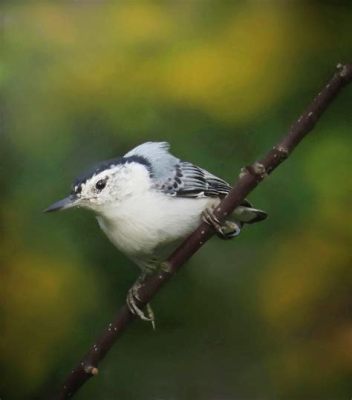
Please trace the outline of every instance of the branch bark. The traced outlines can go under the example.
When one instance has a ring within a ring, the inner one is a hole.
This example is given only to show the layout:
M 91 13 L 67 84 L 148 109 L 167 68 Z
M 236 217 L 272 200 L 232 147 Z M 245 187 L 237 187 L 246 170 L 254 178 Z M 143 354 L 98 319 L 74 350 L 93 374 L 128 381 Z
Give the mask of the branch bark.
M 265 178 L 287 158 L 306 135 L 312 130 L 319 119 L 344 86 L 352 81 L 352 64 L 338 64 L 335 73 L 309 105 L 306 110 L 292 125 L 287 133 L 263 158 L 249 166 L 242 168 L 237 183 L 216 209 L 215 214 L 219 220 L 224 220 L 261 181 Z M 135 318 L 125 304 L 120 309 L 113 320 L 97 339 L 79 363 L 69 374 L 59 392 L 54 398 L 58 400 L 68 399 L 73 396 L 86 381 L 93 376 L 98 374 L 98 364 L 103 359 L 114 343 Z M 141 300 L 138 306 L 142 307 L 152 299 L 160 289 L 185 263 L 197 251 L 213 236 L 214 231 L 208 224 L 202 223 L 171 255 L 165 263 L 165 270 L 148 278 L 139 293 Z

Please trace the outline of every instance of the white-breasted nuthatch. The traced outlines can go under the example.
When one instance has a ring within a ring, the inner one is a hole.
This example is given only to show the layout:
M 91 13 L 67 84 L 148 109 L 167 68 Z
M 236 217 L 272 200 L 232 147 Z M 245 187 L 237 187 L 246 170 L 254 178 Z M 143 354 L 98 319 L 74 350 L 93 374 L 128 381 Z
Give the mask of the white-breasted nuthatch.
M 191 232 L 195 230 L 202 220 L 214 226 L 219 237 L 228 239 L 238 235 L 243 225 L 257 222 L 267 218 L 266 213 L 253 207 L 246 199 L 223 224 L 219 223 L 212 213 L 213 208 L 217 206 L 223 197 L 227 195 L 231 188 L 228 183 L 203 169 L 188 162 L 182 161 L 169 153 L 169 144 L 165 142 L 147 142 L 136 147 L 122 157 L 100 163 L 89 172 L 76 180 L 68 197 L 53 204 L 44 211 L 49 212 L 76 207 L 81 207 L 94 211 L 101 228 L 114 245 L 136 263 L 143 270 L 141 275 L 127 296 L 127 303 L 131 311 L 142 319 L 154 322 L 153 313 L 149 305 L 146 315 L 136 304 L 137 293 L 146 275 L 157 270 L 165 259 Z

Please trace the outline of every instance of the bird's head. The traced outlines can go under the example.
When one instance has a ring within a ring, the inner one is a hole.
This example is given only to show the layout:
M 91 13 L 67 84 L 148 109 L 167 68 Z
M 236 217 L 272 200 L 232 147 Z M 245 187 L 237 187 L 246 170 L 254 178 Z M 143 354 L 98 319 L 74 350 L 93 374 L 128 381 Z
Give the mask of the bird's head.
M 50 212 L 68 209 L 74 207 L 82 207 L 92 210 L 98 214 L 104 213 L 104 210 L 117 206 L 122 202 L 149 189 L 151 185 L 151 167 L 150 163 L 146 158 L 139 156 L 126 156 L 113 160 L 105 161 L 99 164 L 87 173 L 75 180 L 72 186 L 71 194 L 65 198 L 56 202 L 47 208 L 44 212 Z

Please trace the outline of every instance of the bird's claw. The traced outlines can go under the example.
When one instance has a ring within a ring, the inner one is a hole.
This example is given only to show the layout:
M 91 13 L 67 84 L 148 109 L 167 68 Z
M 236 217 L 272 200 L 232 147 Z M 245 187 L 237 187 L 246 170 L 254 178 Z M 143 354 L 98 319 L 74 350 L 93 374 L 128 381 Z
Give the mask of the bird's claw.
M 240 234 L 241 228 L 239 224 L 235 222 L 227 220 L 222 223 L 219 220 L 214 214 L 213 208 L 206 208 L 202 214 L 202 220 L 206 223 L 214 228 L 216 232 L 218 237 L 222 239 L 230 239 Z
M 231 239 L 239 235 L 241 231 L 241 228 L 239 224 L 235 222 L 229 220 L 224 222 L 221 229 L 221 233 L 217 232 L 218 237 L 225 240 Z
M 144 321 L 151 322 L 153 328 L 155 331 L 155 316 L 153 311 L 149 303 L 146 306 L 146 313 L 137 305 L 136 301 L 141 301 L 141 299 L 138 292 L 142 285 L 141 283 L 137 281 L 128 292 L 126 300 L 126 303 L 131 313 L 137 316 Z
M 202 218 L 203 222 L 204 222 L 211 226 L 215 229 L 215 231 L 221 235 L 223 235 L 222 225 L 221 224 L 219 220 L 214 214 L 214 213 L 213 209 L 209 208 L 206 208 L 202 213 Z

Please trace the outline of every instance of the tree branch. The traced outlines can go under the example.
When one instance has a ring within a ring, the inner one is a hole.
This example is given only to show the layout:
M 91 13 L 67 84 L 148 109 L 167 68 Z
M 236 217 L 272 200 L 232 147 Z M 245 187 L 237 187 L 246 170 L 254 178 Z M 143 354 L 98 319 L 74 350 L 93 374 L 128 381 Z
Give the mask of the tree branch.
M 290 128 L 288 132 L 263 158 L 249 166 L 242 168 L 237 183 L 216 209 L 215 214 L 220 220 L 224 220 L 262 180 L 266 177 L 286 159 L 300 142 L 313 128 L 321 116 L 343 87 L 352 81 L 352 64 L 338 64 L 337 70 L 329 81 L 313 100 L 306 110 Z M 98 338 L 76 367 L 67 377 L 64 384 L 55 399 L 61 400 L 71 398 L 87 380 L 98 373 L 97 367 L 114 343 L 135 317 L 125 304 L 120 309 L 114 319 Z M 165 268 L 160 272 L 148 278 L 139 293 L 141 300 L 138 305 L 142 307 L 152 299 L 163 285 L 168 281 L 203 244 L 213 236 L 214 231 L 208 224 L 202 223 L 172 254 L 164 264 Z

